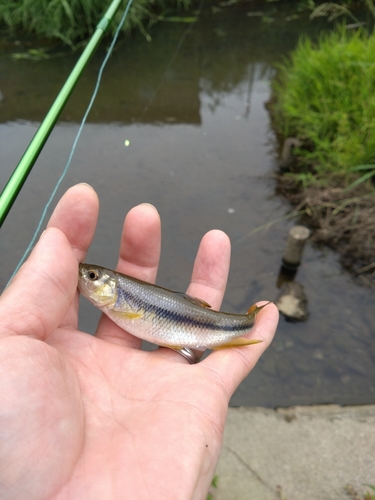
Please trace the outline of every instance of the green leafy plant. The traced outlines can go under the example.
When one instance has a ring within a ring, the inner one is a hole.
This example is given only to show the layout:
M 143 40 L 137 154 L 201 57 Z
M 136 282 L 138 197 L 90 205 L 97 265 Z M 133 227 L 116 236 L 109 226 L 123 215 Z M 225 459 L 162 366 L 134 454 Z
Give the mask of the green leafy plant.
M 28 51 L 20 53 L 14 53 L 12 54 L 12 58 L 17 60 L 21 59 L 25 59 L 36 60 L 36 61 L 43 60 L 51 58 L 50 57 L 43 48 L 39 49 L 29 49 Z
M 339 4 L 332 2 L 326 2 L 319 5 L 314 8 L 312 13 L 310 17 L 312 19 L 316 17 L 323 16 L 328 16 L 328 20 L 331 21 L 342 15 L 346 15 L 347 16 L 356 22 L 360 22 L 352 13 L 350 10 L 350 5 L 357 3 L 353 0 L 347 0 L 343 4 Z M 364 3 L 371 15 L 375 20 L 375 5 L 373 0 L 364 0 Z
M 59 38 L 65 43 L 73 46 L 76 42 L 89 36 L 93 31 L 108 7 L 110 2 L 104 2 L 100 0 L 29 0 L 0 0 L 0 22 L 5 23 L 11 30 L 23 29 L 41 36 L 49 38 Z M 168 6 L 176 8 L 182 6 L 186 7 L 190 4 L 190 0 L 134 0 L 123 29 L 127 32 L 136 26 L 145 33 L 144 22 L 152 23 L 158 21 L 155 12 L 163 10 Z M 118 12 L 117 17 L 119 19 L 126 5 Z M 112 24 L 116 27 L 116 21 Z
M 342 15 L 345 15 L 349 17 L 353 20 L 358 23 L 360 22 L 352 13 L 349 8 L 344 5 L 337 4 L 332 2 L 325 2 L 314 9 L 309 19 L 313 19 L 320 16 L 328 16 L 328 21 L 332 21 Z
M 361 496 L 358 493 L 353 487 L 353 486 L 349 484 L 345 486 L 345 490 L 348 496 L 353 500 L 362 500 Z M 374 494 L 370 492 L 366 492 L 363 497 L 363 500 L 375 500 L 375 494 Z M 367 486 L 373 491 L 375 492 L 375 486 L 371 485 L 365 485 Z
M 364 500 L 375 500 L 375 494 L 371 494 L 373 493 L 369 492 L 364 494 Z M 365 485 L 367 486 L 375 493 L 375 486 L 371 485 Z
M 368 36 L 362 31 L 350 34 L 342 26 L 339 30 L 322 36 L 316 45 L 306 37 L 300 41 L 290 60 L 283 63 L 279 68 L 279 75 L 273 86 L 275 103 L 273 107 L 275 125 L 284 137 L 298 137 L 305 146 L 295 150 L 301 165 L 307 166 L 313 171 L 316 178 L 332 174 L 344 176 L 355 173 L 375 163 L 375 98 L 373 90 L 375 86 L 375 62 L 373 56 L 375 49 L 375 35 Z M 373 173 L 367 172 L 361 178 L 361 182 L 371 177 Z
M 353 172 L 367 171 L 365 170 L 369 171 L 367 172 L 358 178 L 345 188 L 344 192 L 346 192 L 354 188 L 360 184 L 374 177 L 375 177 L 375 164 L 370 164 L 372 165 L 359 165 L 354 167 L 349 170 Z
M 216 489 L 218 485 L 219 478 L 218 475 L 215 474 L 212 480 L 210 490 L 209 492 L 206 500 L 212 500 L 214 499 L 213 494 L 213 489 Z

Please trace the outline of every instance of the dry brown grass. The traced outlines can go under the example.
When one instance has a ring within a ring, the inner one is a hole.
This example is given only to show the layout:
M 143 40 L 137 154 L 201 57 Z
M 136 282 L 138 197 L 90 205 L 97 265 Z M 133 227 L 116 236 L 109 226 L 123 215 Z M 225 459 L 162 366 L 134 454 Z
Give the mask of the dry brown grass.
M 313 230 L 312 240 L 318 243 L 324 243 L 341 253 L 343 265 L 357 276 L 359 280 L 375 288 L 375 189 L 370 185 L 363 184 L 349 192 L 345 191 L 345 187 L 339 185 L 328 187 L 309 186 L 304 189 L 298 187 L 295 181 L 286 175 L 279 175 L 278 180 L 278 189 L 292 203 L 296 206 L 296 212 L 302 211 L 307 218 L 307 222 Z

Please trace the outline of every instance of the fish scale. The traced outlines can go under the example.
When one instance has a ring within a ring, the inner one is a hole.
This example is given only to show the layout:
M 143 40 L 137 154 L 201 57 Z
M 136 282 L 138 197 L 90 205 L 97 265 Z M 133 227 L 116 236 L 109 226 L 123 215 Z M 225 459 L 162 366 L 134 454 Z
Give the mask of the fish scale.
M 79 275 L 79 288 L 82 294 L 119 326 L 131 334 L 140 338 L 159 345 L 180 349 L 184 347 L 188 347 L 202 350 L 253 344 L 261 341 L 242 337 L 251 332 L 256 314 L 267 304 L 259 307 L 253 306 L 245 315 L 233 314 L 212 310 L 209 305 L 200 299 L 194 298 L 180 292 L 175 292 L 100 266 L 88 264 L 80 264 Z

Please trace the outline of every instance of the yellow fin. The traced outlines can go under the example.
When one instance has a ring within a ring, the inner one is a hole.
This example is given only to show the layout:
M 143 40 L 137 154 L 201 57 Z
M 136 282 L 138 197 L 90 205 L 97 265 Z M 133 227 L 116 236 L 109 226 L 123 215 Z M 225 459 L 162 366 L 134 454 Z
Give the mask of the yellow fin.
M 166 347 L 166 348 L 174 350 L 178 352 L 179 351 L 183 349 L 183 346 L 176 346 L 172 345 L 174 346 L 167 344 L 159 344 L 161 348 L 162 347 Z
M 194 303 L 205 308 L 212 308 L 212 306 L 208 303 L 202 299 L 193 297 L 192 296 L 191 301 Z
M 263 342 L 262 340 L 255 340 L 247 339 L 243 337 L 236 337 L 238 338 L 234 338 L 228 342 L 219 346 L 212 347 L 213 350 L 217 350 L 232 347 L 238 347 L 255 344 Z
M 140 319 L 144 316 L 144 312 L 121 311 L 113 311 L 116 316 L 131 320 L 136 319 Z
M 195 305 L 206 308 L 211 308 L 212 306 L 208 303 L 202 299 L 190 296 L 190 295 L 183 293 L 178 293 L 184 298 L 188 301 Z
M 246 314 L 250 315 L 254 315 L 254 316 L 262 309 L 271 303 L 273 302 L 271 301 L 270 301 L 265 304 L 261 306 L 257 306 L 256 304 L 253 304 L 248 310 Z

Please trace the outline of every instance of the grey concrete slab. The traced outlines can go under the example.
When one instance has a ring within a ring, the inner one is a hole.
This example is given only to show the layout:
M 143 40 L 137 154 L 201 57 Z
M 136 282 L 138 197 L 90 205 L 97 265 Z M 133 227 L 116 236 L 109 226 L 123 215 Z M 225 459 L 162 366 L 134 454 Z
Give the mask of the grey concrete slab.
M 219 482 L 213 496 L 214 500 L 343 500 L 348 498 L 344 487 L 350 483 L 363 499 L 363 493 L 370 490 L 365 484 L 375 485 L 375 405 L 351 407 L 341 407 L 334 405 L 324 405 L 273 410 L 262 408 L 229 408 L 223 447 L 217 470 Z

